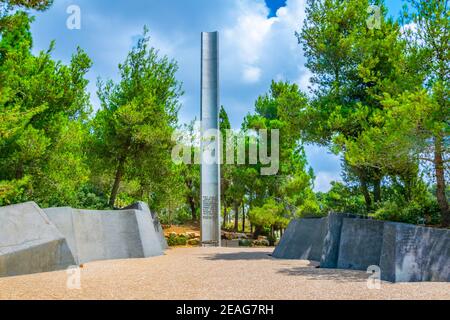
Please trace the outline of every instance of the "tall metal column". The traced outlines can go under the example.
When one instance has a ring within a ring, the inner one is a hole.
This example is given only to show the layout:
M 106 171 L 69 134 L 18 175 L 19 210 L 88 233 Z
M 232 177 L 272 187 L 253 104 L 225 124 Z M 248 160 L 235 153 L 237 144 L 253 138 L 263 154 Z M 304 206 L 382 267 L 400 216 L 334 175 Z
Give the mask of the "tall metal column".
M 220 224 L 220 162 L 221 148 L 218 137 L 212 138 L 214 132 L 219 133 L 219 59 L 218 55 L 219 49 L 219 41 L 218 32 L 204 32 L 201 36 L 201 119 L 202 126 L 201 153 L 202 158 L 201 171 L 201 240 L 203 246 L 220 246 L 221 235 Z M 209 161 L 214 158 L 218 161 Z

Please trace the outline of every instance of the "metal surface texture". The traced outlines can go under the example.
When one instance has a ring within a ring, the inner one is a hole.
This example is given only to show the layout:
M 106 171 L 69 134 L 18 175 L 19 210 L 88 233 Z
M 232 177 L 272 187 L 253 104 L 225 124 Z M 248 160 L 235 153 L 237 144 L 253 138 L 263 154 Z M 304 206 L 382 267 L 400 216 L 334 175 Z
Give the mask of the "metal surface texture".
M 220 152 L 219 123 L 219 38 L 218 32 L 203 32 L 201 35 L 201 120 L 202 124 L 201 133 L 201 148 L 202 152 L 201 167 L 201 238 L 203 246 L 220 246 L 221 233 L 220 228 Z

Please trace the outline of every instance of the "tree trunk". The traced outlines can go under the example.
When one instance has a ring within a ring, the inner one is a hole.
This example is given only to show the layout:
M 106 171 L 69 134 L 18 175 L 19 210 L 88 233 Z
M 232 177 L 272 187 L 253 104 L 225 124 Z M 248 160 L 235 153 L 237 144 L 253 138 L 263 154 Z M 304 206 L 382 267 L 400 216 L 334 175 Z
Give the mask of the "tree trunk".
M 239 204 L 236 202 L 234 202 L 235 221 L 233 222 L 235 222 L 234 229 L 235 232 L 238 232 L 239 215 Z
M 246 206 L 242 205 L 242 232 L 245 233 L 245 226 L 246 222 L 245 211 L 245 207 Z
M 436 191 L 436 195 L 439 206 L 441 211 L 442 223 L 444 227 L 450 227 L 450 216 L 448 200 L 447 201 L 446 194 L 445 171 L 443 158 L 442 153 L 442 137 L 439 136 L 435 138 L 435 142 L 434 163 L 437 186 Z
M 191 213 L 192 221 L 196 221 L 197 219 L 196 212 L 196 208 L 194 199 L 190 196 L 189 195 L 188 200 L 190 205 L 191 211 Z
M 224 215 L 222 224 L 222 228 L 225 229 L 228 217 L 227 206 L 225 202 L 224 203 Z
M 381 201 L 381 179 L 376 178 L 374 182 L 374 193 L 373 191 L 374 197 L 374 203 L 380 203 Z
M 364 176 L 364 174 L 360 174 L 359 176 L 361 187 L 361 191 L 363 194 L 366 204 L 367 213 L 368 211 L 369 213 L 372 207 L 372 201 L 368 188 L 367 182 Z
M 263 231 L 263 228 L 260 226 L 255 226 L 254 238 L 256 239 L 260 236 Z
M 113 208 L 115 203 L 118 192 L 120 185 L 120 183 L 124 173 L 124 170 L 125 158 L 120 158 L 119 163 L 116 171 L 115 180 L 113 185 L 109 202 L 109 207 Z
M 16 180 L 19 180 L 23 178 L 24 174 L 24 167 L 22 162 L 20 162 L 17 167 L 16 169 L 15 176 Z

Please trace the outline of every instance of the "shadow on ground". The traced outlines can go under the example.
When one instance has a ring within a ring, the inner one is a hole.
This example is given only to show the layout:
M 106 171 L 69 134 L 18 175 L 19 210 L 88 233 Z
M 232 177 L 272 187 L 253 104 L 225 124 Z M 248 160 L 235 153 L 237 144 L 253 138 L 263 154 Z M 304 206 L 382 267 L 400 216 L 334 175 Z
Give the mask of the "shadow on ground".
M 270 256 L 271 252 L 269 251 L 265 252 L 246 252 L 224 253 L 220 253 L 212 255 L 202 257 L 206 260 L 260 260 L 267 260 L 274 259 Z
M 366 282 L 368 277 L 366 273 L 361 271 L 334 269 L 325 269 L 317 268 L 319 262 L 310 261 L 306 261 L 304 266 L 289 268 L 284 268 L 276 272 L 289 276 L 300 276 L 304 277 L 308 280 L 326 280 L 342 282 Z M 276 259 L 272 257 L 270 251 L 256 252 L 244 252 L 223 253 L 219 253 L 211 255 L 202 256 L 203 259 L 211 261 L 218 261 L 259 260 L 271 260 L 284 261 L 281 259 Z
M 290 276 L 299 276 L 306 277 L 307 280 L 328 280 L 342 282 L 366 282 L 369 275 L 361 271 L 346 270 L 336 269 L 326 269 L 306 267 L 294 267 L 296 268 L 285 269 L 279 270 L 278 273 Z
M 203 256 L 202 258 L 206 260 L 212 261 L 216 261 L 221 260 L 229 261 L 248 260 L 246 261 L 255 260 L 273 260 L 282 262 L 283 261 L 289 261 L 291 260 L 278 259 L 271 257 L 272 251 L 254 252 L 243 252 L 225 253 L 218 253 L 213 255 Z M 310 267 L 314 268 L 320 264 L 314 261 L 307 261 L 305 260 L 302 262 L 306 265 L 304 267 Z M 299 259 L 295 261 L 300 261 Z

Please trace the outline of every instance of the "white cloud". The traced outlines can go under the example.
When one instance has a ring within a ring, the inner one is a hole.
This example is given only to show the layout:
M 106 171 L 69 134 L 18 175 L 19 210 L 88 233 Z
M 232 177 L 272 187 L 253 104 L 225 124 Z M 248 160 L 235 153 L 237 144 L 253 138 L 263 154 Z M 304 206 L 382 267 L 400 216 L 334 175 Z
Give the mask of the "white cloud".
M 301 27 L 305 16 L 305 0 L 288 0 L 286 6 L 279 9 L 276 17 L 268 18 L 269 10 L 262 1 L 249 0 L 241 1 L 236 0 L 234 8 L 236 15 L 227 22 L 228 26 L 224 27 L 223 50 L 224 63 L 227 70 L 240 70 L 241 81 L 245 83 L 254 83 L 275 78 L 282 71 L 285 78 L 291 81 L 301 78 L 301 74 L 297 74 L 292 78 L 287 75 L 299 70 L 303 74 L 303 56 L 294 35 Z M 291 68 L 285 75 L 284 68 Z
M 411 23 L 403 25 L 401 28 L 401 32 L 404 33 L 407 31 L 410 31 L 414 33 L 415 32 L 417 32 L 418 28 L 416 23 L 415 22 L 411 22 Z
M 315 186 L 314 191 L 319 192 L 328 192 L 331 188 L 331 182 L 336 181 L 342 182 L 342 178 L 338 172 L 332 172 L 323 171 L 316 173 L 316 175 Z
M 259 81 L 261 76 L 261 69 L 257 67 L 249 65 L 245 66 L 244 65 L 243 76 L 243 80 L 248 83 L 254 83 Z
M 261 57 L 264 53 L 264 51 L 272 25 L 275 21 L 275 18 L 268 19 L 269 9 L 261 2 L 251 1 L 237 1 L 235 9 L 237 14 L 234 21 L 231 21 L 231 26 L 225 27 L 224 34 L 224 39 L 225 55 L 233 57 L 232 63 L 236 65 L 241 72 L 242 80 L 248 83 L 253 83 L 259 81 L 261 76 L 261 69 L 259 65 Z
M 299 75 L 299 79 L 295 81 L 299 86 L 302 91 L 307 92 L 309 91 L 309 87 L 311 87 L 312 86 L 311 79 L 313 75 L 307 68 L 300 68 Z
M 305 12 L 306 4 L 306 0 L 288 0 L 285 7 L 278 9 L 277 14 L 278 17 L 285 25 L 294 30 L 298 30 L 302 25 L 304 18 L 306 17 Z

